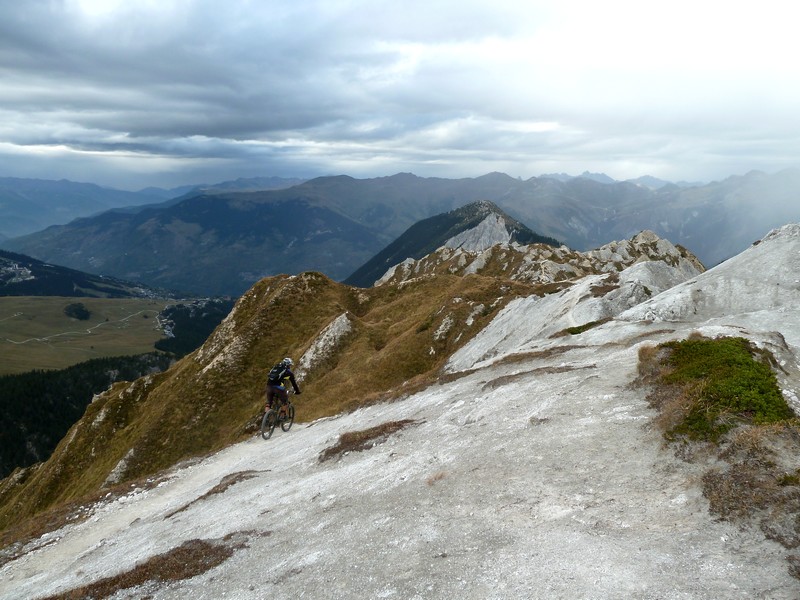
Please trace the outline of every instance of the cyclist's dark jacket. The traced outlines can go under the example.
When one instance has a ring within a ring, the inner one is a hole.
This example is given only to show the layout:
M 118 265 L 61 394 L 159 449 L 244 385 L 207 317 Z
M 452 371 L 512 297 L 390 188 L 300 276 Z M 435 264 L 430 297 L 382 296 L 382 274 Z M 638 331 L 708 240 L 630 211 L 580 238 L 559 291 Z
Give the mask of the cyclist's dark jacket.
M 290 382 L 296 394 L 301 392 L 300 391 L 296 381 L 295 376 L 289 367 L 284 367 L 280 380 L 276 382 L 268 379 L 267 383 L 267 387 L 281 387 L 285 388 L 287 380 Z

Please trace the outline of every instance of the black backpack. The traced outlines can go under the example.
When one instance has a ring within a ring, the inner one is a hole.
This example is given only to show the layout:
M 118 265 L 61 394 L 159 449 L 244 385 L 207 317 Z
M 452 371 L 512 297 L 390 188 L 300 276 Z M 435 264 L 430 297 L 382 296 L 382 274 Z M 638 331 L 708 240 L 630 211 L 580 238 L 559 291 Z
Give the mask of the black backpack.
M 285 373 L 287 369 L 283 363 L 278 363 L 271 369 L 268 376 L 268 380 L 270 384 L 276 385 L 280 385 L 284 377 Z

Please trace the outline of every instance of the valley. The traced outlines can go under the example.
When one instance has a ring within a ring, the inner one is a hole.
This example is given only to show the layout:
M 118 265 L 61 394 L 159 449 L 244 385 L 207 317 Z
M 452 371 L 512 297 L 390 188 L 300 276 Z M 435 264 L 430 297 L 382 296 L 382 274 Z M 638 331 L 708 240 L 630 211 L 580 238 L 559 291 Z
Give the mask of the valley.
M 161 311 L 176 300 L 135 298 L 119 299 L 47 297 L 0 297 L 0 354 L 4 357 L 0 363 L 0 375 L 25 372 L 37 369 L 61 369 L 92 358 L 139 354 L 153 351 L 155 343 L 165 335 L 157 317 Z M 83 304 L 92 315 L 86 320 L 79 320 L 63 314 L 65 307 L 76 302 Z

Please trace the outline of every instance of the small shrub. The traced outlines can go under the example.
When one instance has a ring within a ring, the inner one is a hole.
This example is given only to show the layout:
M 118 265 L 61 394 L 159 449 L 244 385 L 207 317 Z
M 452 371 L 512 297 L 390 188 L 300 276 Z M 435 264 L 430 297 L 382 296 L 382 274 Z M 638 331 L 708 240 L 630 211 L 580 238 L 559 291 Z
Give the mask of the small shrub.
M 778 478 L 778 485 L 785 487 L 788 486 L 800 486 L 800 474 L 796 471 L 793 473 L 786 473 L 782 475 Z
M 68 304 L 63 311 L 67 317 L 74 318 L 80 320 L 87 320 L 91 318 L 91 313 L 82 302 Z
M 576 335 L 603 324 L 609 322 L 612 318 L 606 318 L 594 321 L 578 326 L 567 328 L 566 331 L 571 335 Z

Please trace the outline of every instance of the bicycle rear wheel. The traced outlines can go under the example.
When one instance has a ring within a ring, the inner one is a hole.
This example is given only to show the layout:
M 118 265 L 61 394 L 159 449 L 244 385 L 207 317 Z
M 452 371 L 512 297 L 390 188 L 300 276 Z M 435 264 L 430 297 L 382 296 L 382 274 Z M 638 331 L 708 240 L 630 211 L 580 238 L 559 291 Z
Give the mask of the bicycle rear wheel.
M 280 425 L 282 430 L 285 432 L 289 430 L 292 426 L 295 414 L 295 409 L 293 403 L 288 403 L 285 407 L 285 417 L 281 421 Z
M 275 410 L 271 409 L 265 413 L 262 419 L 261 426 L 261 430 L 260 430 L 262 438 L 266 440 L 270 438 L 274 430 L 278 420 L 277 414 Z

